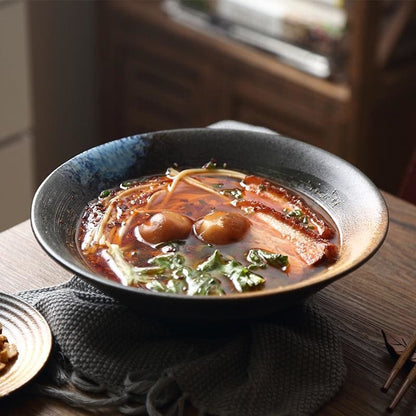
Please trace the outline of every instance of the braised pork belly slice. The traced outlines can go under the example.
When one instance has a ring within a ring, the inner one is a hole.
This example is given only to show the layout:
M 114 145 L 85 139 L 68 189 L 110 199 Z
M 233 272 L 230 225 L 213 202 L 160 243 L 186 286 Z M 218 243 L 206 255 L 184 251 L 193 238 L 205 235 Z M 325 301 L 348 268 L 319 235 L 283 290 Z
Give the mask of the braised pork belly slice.
M 324 260 L 331 262 L 337 259 L 338 253 L 338 247 L 326 239 L 321 237 L 317 237 L 315 231 L 304 227 L 300 223 L 293 222 L 291 218 L 280 212 L 261 203 L 252 201 L 240 201 L 236 205 L 245 212 L 249 214 L 249 217 L 252 222 L 256 222 L 260 221 L 272 229 L 274 234 L 281 239 L 281 244 L 285 241 L 294 247 L 295 251 L 302 261 L 308 265 L 314 265 Z M 288 251 L 291 249 L 285 244 L 284 250 Z M 265 233 L 267 239 L 271 239 L 267 232 Z M 280 243 L 275 242 L 272 244 L 277 245 Z M 272 243 L 272 238 L 269 243 Z
M 246 176 L 242 182 L 245 191 L 244 195 L 244 199 L 250 201 L 258 201 L 259 197 L 266 202 L 267 199 L 267 205 L 277 211 L 285 214 L 293 223 L 297 222 L 305 228 L 312 230 L 315 235 L 326 239 L 330 239 L 334 237 L 335 233 L 334 229 L 322 218 L 317 215 L 311 208 L 304 203 L 300 197 L 290 194 L 285 188 L 277 186 L 262 178 L 255 176 Z

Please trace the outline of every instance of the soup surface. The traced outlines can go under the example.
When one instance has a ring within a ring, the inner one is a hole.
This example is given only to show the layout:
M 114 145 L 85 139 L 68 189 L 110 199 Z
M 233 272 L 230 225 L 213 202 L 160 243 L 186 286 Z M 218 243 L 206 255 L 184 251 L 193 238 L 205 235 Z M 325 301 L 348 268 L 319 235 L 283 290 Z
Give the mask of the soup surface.
M 220 295 L 275 288 L 299 282 L 312 276 L 335 260 L 338 254 L 339 239 L 334 226 L 329 222 L 327 214 L 314 208 L 299 195 L 265 178 L 221 168 L 210 162 L 202 168 L 178 171 L 170 167 L 165 174 L 126 181 L 115 188 L 102 191 L 98 198 L 89 203 L 81 219 L 77 235 L 78 249 L 91 269 L 108 278 L 124 284 L 161 292 L 191 295 Z

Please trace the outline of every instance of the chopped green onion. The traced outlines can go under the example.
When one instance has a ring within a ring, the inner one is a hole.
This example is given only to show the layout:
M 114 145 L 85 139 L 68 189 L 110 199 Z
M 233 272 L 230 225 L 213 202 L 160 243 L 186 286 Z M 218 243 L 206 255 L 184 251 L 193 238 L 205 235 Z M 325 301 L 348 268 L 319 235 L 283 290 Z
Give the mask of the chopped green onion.
M 125 189 L 129 188 L 129 187 L 133 186 L 134 182 L 132 181 L 125 181 L 121 183 L 120 188 Z
M 104 190 L 100 193 L 99 198 L 105 198 L 109 196 L 110 194 L 110 190 L 106 189 L 108 190 Z
M 303 214 L 302 210 L 301 210 L 297 208 L 291 211 L 284 207 L 283 212 L 287 214 L 287 216 L 294 218 L 300 223 L 306 225 L 308 224 L 308 218 L 307 216 Z
M 237 188 L 233 188 L 235 189 L 229 189 L 221 190 L 220 193 L 227 196 L 231 196 L 234 198 L 239 200 L 243 198 L 243 194 L 241 190 Z

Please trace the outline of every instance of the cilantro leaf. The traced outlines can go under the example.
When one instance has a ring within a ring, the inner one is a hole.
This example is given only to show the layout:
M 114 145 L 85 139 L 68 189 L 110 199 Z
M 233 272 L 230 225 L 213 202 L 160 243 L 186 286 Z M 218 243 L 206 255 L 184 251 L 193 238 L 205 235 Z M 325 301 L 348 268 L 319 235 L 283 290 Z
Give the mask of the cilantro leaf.
M 197 267 L 197 270 L 208 272 L 216 272 L 225 276 L 230 279 L 237 291 L 242 292 L 246 291 L 255 286 L 262 285 L 265 281 L 261 276 L 251 271 L 236 260 L 226 260 L 217 249 L 213 254 L 204 262 Z
M 272 267 L 279 268 L 283 269 L 289 266 L 288 256 L 279 254 L 280 253 L 274 253 L 266 250 L 258 249 L 250 249 L 247 255 L 247 260 L 255 267 L 264 268 L 268 265 Z

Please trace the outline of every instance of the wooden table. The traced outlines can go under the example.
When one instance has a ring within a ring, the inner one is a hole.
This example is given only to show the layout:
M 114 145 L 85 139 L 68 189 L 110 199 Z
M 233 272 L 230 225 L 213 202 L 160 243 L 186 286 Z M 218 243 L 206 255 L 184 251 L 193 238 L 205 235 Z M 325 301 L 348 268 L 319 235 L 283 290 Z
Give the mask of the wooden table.
M 316 295 L 316 301 L 333 320 L 340 330 L 348 372 L 347 379 L 340 392 L 317 413 L 321 415 L 337 416 L 341 415 L 366 416 L 387 414 L 386 409 L 403 377 L 403 373 L 386 395 L 380 390 L 394 362 L 387 353 L 381 335 L 381 328 L 390 333 L 411 334 L 416 330 L 416 206 L 384 193 L 390 213 L 390 227 L 385 243 L 376 255 L 361 268 L 326 288 Z M 56 284 L 68 279 L 70 274 L 52 261 L 42 250 L 31 233 L 29 220 L 0 234 L 0 290 L 9 293 Z M 55 415 L 85 415 L 89 413 L 76 411 L 50 399 L 28 395 L 27 387 L 0 401 L 0 414 L 17 416 L 34 415 L 38 416 Z M 410 389 L 394 413 L 402 416 L 416 415 L 416 385 Z

